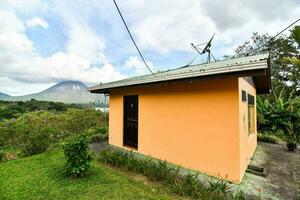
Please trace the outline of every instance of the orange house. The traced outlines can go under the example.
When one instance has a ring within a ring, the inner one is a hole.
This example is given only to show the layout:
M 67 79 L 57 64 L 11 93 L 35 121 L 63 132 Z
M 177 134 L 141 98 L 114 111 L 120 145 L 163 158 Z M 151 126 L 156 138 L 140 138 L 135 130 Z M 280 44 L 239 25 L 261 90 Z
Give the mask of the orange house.
M 239 183 L 242 179 L 248 164 L 256 148 L 257 142 L 256 111 L 256 94 L 264 94 L 269 92 L 270 88 L 269 61 L 267 54 L 258 55 L 203 64 L 188 66 L 147 75 L 102 84 L 89 88 L 90 92 L 110 94 L 109 127 L 109 144 L 123 148 L 133 150 L 145 155 L 160 159 L 213 176 Z

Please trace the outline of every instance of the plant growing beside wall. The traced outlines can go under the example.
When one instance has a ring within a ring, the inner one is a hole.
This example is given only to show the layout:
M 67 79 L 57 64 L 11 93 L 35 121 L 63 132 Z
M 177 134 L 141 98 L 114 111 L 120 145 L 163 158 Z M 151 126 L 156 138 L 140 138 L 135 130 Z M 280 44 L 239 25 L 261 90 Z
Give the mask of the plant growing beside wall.
M 74 136 L 67 141 L 68 142 L 64 144 L 63 149 L 64 149 L 64 153 L 67 159 L 66 167 L 66 171 L 69 176 L 76 177 L 80 177 L 84 176 L 87 172 L 90 166 L 90 162 L 92 158 L 89 148 L 89 143 L 90 143 L 89 139 L 86 135 L 82 134 L 81 134 Z
M 217 199 L 222 200 L 242 200 L 246 199 L 244 194 L 242 191 L 238 191 L 235 193 L 232 192 L 230 187 L 226 181 L 218 180 L 220 181 L 210 181 L 208 185 L 201 182 L 197 173 L 190 173 L 186 175 L 183 174 L 180 167 L 175 168 L 170 166 L 164 161 L 158 161 L 151 159 L 147 159 L 137 158 L 132 152 L 128 152 L 119 150 L 112 149 L 108 149 L 101 152 L 100 159 L 103 163 L 108 164 L 112 166 L 121 168 L 127 171 L 131 171 L 141 173 L 148 177 L 152 181 L 160 181 L 165 185 L 170 188 L 170 190 L 179 195 L 192 197 L 194 199 L 200 199 L 213 200 Z

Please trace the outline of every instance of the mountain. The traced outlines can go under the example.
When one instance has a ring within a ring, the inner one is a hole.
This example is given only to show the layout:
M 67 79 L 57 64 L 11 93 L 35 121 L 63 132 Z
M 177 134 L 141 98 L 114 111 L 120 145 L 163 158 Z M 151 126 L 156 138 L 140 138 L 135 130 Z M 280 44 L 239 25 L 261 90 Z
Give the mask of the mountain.
M 11 96 L 4 93 L 1 93 L 0 91 L 0 100 L 7 100 L 11 99 Z
M 15 101 L 23 101 L 32 99 L 48 101 L 54 101 L 68 103 L 87 103 L 99 101 L 99 99 L 102 103 L 104 99 L 104 96 L 100 94 L 94 94 L 90 93 L 87 89 L 87 86 L 83 83 L 79 81 L 63 81 L 45 90 L 38 93 L 21 96 L 10 96 L 6 97 L 6 101 L 8 99 Z M 5 96 L 4 95 L 2 99 L 2 95 L 0 93 L 0 99 L 4 100 Z

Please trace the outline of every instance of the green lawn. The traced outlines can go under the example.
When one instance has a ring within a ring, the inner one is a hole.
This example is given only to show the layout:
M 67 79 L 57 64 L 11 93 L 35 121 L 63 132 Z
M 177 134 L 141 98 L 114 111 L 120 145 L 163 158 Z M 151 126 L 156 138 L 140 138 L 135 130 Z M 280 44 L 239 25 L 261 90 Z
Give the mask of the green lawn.
M 59 151 L 54 152 L 49 152 L 35 156 L 16 160 L 0 164 L 0 200 L 11 199 L 44 199 L 42 200 L 51 199 L 115 199 L 178 199 L 178 197 L 174 196 L 162 187 L 154 184 L 146 185 L 141 181 L 136 180 L 126 174 L 111 168 L 104 166 L 96 161 L 93 161 L 89 176 L 85 178 L 75 180 L 65 177 L 63 171 L 65 162 L 63 153 Z

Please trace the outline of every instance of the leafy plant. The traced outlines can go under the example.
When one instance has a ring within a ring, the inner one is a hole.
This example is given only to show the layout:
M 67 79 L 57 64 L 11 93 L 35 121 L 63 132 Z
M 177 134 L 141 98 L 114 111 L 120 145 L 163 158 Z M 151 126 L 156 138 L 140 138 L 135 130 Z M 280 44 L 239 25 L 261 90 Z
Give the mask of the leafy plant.
M 169 166 L 166 161 L 158 161 L 151 159 L 146 159 L 138 158 L 131 152 L 127 152 L 119 150 L 108 149 L 101 152 L 100 160 L 105 163 L 113 166 L 121 168 L 128 171 L 132 171 L 141 173 L 148 177 L 152 181 L 159 181 L 170 188 L 174 193 L 185 196 L 189 196 L 196 199 L 208 199 L 206 200 L 224 199 L 245 200 L 245 195 L 241 190 L 235 194 L 232 193 L 229 186 L 227 182 L 220 180 L 216 182 L 211 181 L 208 186 L 201 182 L 199 178 L 197 173 L 189 173 L 185 175 L 181 172 L 181 167 L 174 168 Z
M 288 98 L 284 98 L 283 95 L 286 92 L 283 88 L 278 97 L 276 97 L 274 101 L 269 101 L 268 99 L 264 99 L 257 97 L 258 124 L 259 130 L 263 132 L 282 132 L 284 135 L 286 140 L 290 143 L 294 143 L 299 142 L 300 132 L 300 101 L 299 97 L 294 99 L 292 92 L 290 94 Z
M 52 115 L 48 112 L 36 112 L 35 114 L 27 113 L 23 115 L 18 119 L 14 125 L 15 130 L 19 133 L 18 138 L 18 146 L 21 151 L 23 155 L 28 156 L 38 154 L 46 151 L 49 146 L 51 142 L 51 137 L 56 131 L 51 122 L 51 117 Z
M 90 166 L 90 162 L 92 158 L 91 154 L 89 150 L 89 143 L 90 143 L 89 139 L 86 135 L 82 134 L 80 134 L 71 138 L 63 145 L 64 153 L 67 159 L 66 170 L 67 174 L 73 177 L 81 177 L 85 175 L 88 170 Z

